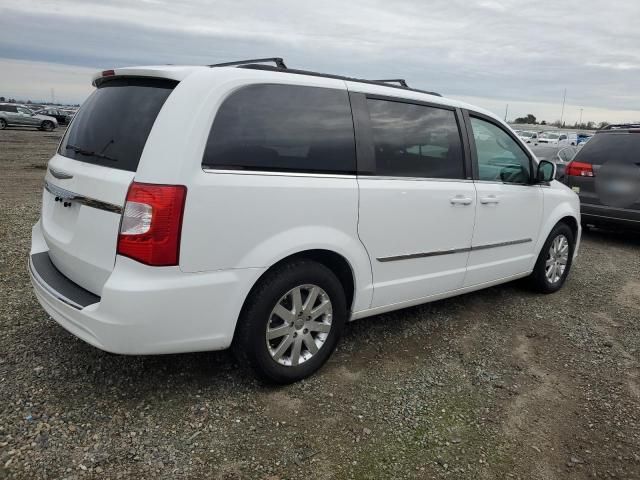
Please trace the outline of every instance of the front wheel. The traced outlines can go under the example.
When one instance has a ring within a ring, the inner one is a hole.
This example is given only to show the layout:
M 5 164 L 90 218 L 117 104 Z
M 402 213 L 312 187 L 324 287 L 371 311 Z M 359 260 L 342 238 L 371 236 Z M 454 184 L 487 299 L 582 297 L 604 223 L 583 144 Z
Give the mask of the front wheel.
M 54 130 L 55 126 L 54 126 L 53 122 L 49 121 L 43 121 L 41 125 L 41 130 L 49 132 Z
M 575 241 L 573 232 L 569 226 L 564 223 L 558 223 L 554 228 L 547 239 L 540 253 L 533 271 L 530 277 L 533 287 L 538 291 L 544 293 L 553 293 L 559 290 L 563 285 L 570 271 L 575 245 Z
M 2 130 L 6 128 L 7 126 L 7 124 L 6 120 L 2 119 L 0 119 L 0 130 Z
M 341 283 L 333 272 L 322 264 L 308 260 L 298 260 L 279 267 L 266 274 L 252 291 L 242 311 L 232 348 L 237 358 L 243 363 L 249 364 L 261 378 L 276 383 L 285 384 L 294 382 L 313 374 L 329 359 L 341 336 L 347 315 L 346 297 Z

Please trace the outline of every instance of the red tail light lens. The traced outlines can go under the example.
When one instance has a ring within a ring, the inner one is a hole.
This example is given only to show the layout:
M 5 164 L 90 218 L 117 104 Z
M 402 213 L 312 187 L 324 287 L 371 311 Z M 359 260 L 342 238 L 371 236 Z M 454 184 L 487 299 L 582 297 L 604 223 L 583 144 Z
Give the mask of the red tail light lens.
M 573 161 L 568 163 L 565 170 L 566 175 L 572 176 L 594 177 L 593 168 L 591 164 L 577 161 Z
M 113 70 L 104 70 L 106 71 L 102 71 L 102 77 L 113 76 L 115 76 L 115 71 Z
M 182 221 L 187 188 L 180 185 L 159 185 L 133 182 L 128 191 L 118 240 L 117 253 L 148 265 L 157 266 L 174 266 L 178 264 Z

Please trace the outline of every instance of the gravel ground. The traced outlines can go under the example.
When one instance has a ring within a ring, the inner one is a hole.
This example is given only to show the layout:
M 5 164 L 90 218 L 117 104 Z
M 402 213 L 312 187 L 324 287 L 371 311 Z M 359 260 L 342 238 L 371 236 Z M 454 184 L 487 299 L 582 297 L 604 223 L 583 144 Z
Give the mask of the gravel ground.
M 45 314 L 32 294 L 26 267 L 31 225 L 37 220 L 45 165 L 62 132 L 0 130 L 0 242 L 0 478 L 214 478 L 227 479 L 436 478 L 473 479 L 640 478 L 640 236 L 599 231 L 584 234 L 581 254 L 564 289 L 551 297 L 530 293 L 520 282 L 352 323 L 335 355 L 319 374 L 295 385 L 275 388 L 259 384 L 225 352 L 146 357 L 117 356 L 99 351 L 68 334 Z

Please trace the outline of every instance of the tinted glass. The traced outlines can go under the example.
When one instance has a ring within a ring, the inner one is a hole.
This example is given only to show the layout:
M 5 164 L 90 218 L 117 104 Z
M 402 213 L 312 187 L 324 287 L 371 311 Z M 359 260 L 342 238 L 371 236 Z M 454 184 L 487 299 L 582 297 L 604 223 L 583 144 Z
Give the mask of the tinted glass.
M 246 87 L 231 95 L 221 106 L 212 125 L 203 160 L 203 165 L 212 168 L 281 171 L 352 173 L 356 170 L 354 131 L 347 91 L 313 87 L 263 84 Z
M 576 148 L 572 147 L 568 147 L 561 149 L 558 153 L 558 155 L 563 162 L 568 162 L 572 160 L 576 153 Z
M 530 183 L 530 162 L 526 153 L 504 130 L 489 122 L 476 118 L 471 118 L 472 129 L 475 142 L 478 162 L 479 180 L 492 181 L 499 181 L 511 183 Z
M 64 137 L 58 154 L 81 161 L 123 170 L 136 171 L 146 141 L 155 120 L 165 101 L 177 83 L 173 81 L 157 79 L 115 79 L 103 83 L 84 103 Z
M 634 164 L 640 166 L 640 132 L 636 133 L 617 132 L 615 133 L 599 133 L 595 135 L 580 149 L 575 157 L 576 161 L 598 165 L 613 161 L 617 163 Z
M 464 178 L 464 165 L 460 135 L 454 111 L 431 107 L 384 100 L 367 99 L 375 150 L 376 168 L 377 175 L 459 179 Z

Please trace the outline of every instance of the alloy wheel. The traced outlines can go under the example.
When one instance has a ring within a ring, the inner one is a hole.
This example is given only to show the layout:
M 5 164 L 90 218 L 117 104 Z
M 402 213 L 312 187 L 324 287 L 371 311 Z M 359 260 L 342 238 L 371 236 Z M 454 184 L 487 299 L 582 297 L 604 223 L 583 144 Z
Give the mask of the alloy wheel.
M 549 248 L 548 255 L 545 265 L 545 274 L 548 281 L 552 284 L 557 283 L 562 277 L 566 269 L 569 258 L 569 243 L 567 239 L 564 235 L 561 234 L 555 237 Z
M 265 335 L 268 351 L 274 361 L 283 366 L 297 366 L 311 359 L 324 345 L 328 337 L 331 327 L 333 310 L 331 301 L 327 293 L 317 285 L 307 284 L 295 287 L 282 296 L 272 310 L 268 320 Z

